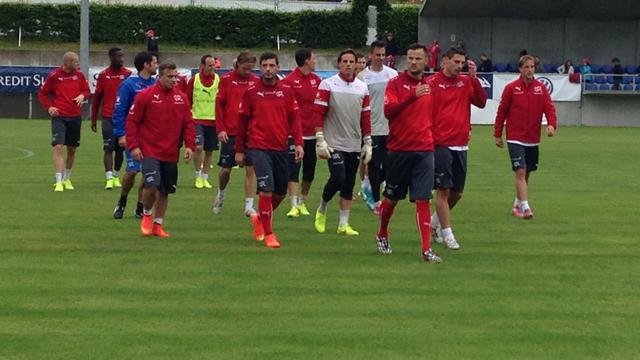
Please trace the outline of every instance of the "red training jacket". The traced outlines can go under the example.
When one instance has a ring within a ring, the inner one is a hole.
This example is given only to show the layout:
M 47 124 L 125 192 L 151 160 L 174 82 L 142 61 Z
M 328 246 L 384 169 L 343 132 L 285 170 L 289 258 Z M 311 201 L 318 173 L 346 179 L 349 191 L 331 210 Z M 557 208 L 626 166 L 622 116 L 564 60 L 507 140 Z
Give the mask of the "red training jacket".
M 449 78 L 441 71 L 428 78 L 428 82 L 434 97 L 433 101 L 434 105 L 433 124 L 432 132 L 435 144 L 445 146 L 467 146 L 471 129 L 471 104 L 481 108 L 485 107 L 487 99 L 487 95 L 478 79 L 465 75 L 459 75 L 453 78 Z
M 237 126 L 239 114 L 239 106 L 242 101 L 246 89 L 261 79 L 252 73 L 246 78 L 238 76 L 236 72 L 232 70 L 221 77 L 219 85 L 218 92 L 216 99 L 216 127 L 218 133 L 225 131 L 228 136 L 235 136 L 237 131 Z
M 295 145 L 303 145 L 301 124 L 298 106 L 293 89 L 289 85 L 277 80 L 276 85 L 266 85 L 260 80 L 254 85 L 248 88 L 244 95 L 239 112 L 238 130 L 236 136 L 235 149 L 236 153 L 244 153 L 245 147 L 253 149 L 283 151 L 288 150 L 288 137 L 291 133 Z
M 415 94 L 418 84 L 427 84 L 427 79 L 416 80 L 405 72 L 388 82 L 385 92 L 384 105 L 384 113 L 389 122 L 389 133 L 387 139 L 387 149 L 391 151 L 434 151 L 434 145 L 431 131 L 433 106 L 433 95 L 430 90 L 427 94 L 418 98 Z
M 324 124 L 318 121 L 320 118 L 314 115 L 314 103 L 318 89 L 318 87 L 321 81 L 320 77 L 313 73 L 306 74 L 305 76 L 299 68 L 295 68 L 283 81 L 291 86 L 294 92 L 300 111 L 299 111 L 302 124 L 302 136 L 307 137 L 315 137 L 316 128 L 321 128 Z
M 179 157 L 179 150 L 183 140 L 188 148 L 195 149 L 195 128 L 191 113 L 191 106 L 185 94 L 175 88 L 169 89 L 163 88 L 159 82 L 137 94 L 134 103 L 131 107 L 125 125 L 127 149 L 141 148 L 143 156 L 167 162 L 177 162 Z
M 48 74 L 46 81 L 42 86 L 38 94 L 39 100 L 47 112 L 50 107 L 54 107 L 58 108 L 60 117 L 77 117 L 81 116 L 81 107 L 73 99 L 82 94 L 87 100 L 90 95 L 89 83 L 83 73 L 79 70 L 74 70 L 69 73 L 65 72 L 61 66 Z
M 494 127 L 494 137 L 501 137 L 505 121 L 507 130 L 506 141 L 515 141 L 527 144 L 538 144 L 540 141 L 542 115 L 545 114 L 549 125 L 557 129 L 557 120 L 555 108 L 552 102 L 551 97 L 543 83 L 535 79 L 527 86 L 521 76 L 520 78 L 508 84 L 504 89 L 498 109 Z
M 102 103 L 102 109 L 101 114 L 102 118 L 111 118 L 113 115 L 114 106 L 116 101 L 118 89 L 123 80 L 131 75 L 131 71 L 124 67 L 117 69 L 112 69 L 111 67 L 107 67 L 99 73 L 93 98 L 91 108 L 91 120 L 96 122 L 100 106 Z

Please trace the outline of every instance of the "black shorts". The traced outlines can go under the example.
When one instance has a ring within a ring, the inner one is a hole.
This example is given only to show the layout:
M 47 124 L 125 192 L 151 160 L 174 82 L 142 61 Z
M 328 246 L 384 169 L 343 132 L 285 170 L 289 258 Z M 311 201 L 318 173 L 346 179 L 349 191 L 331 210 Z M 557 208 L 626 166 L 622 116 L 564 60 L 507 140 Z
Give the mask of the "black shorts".
M 81 125 L 81 117 L 53 117 L 51 121 L 51 128 L 52 138 L 51 142 L 52 146 L 59 145 L 65 145 L 71 147 L 79 147 L 80 143 Z
M 409 191 L 411 201 L 431 199 L 434 180 L 434 153 L 429 151 L 419 152 L 406 152 L 388 151 L 387 158 L 385 166 L 386 170 L 386 183 L 384 193 L 385 197 L 391 200 L 396 201 L 404 199 Z
M 286 151 L 276 151 L 252 149 L 247 149 L 245 155 L 253 159 L 257 182 L 258 192 L 272 192 L 283 196 L 287 193 L 289 169 L 288 168 L 289 159 Z
M 123 148 L 119 146 L 117 137 L 116 139 L 113 132 L 113 125 L 112 118 L 108 118 L 104 117 L 101 122 L 101 126 L 103 142 L 103 150 L 106 152 L 118 151 L 120 152 L 124 150 Z
M 289 161 L 288 168 L 288 178 L 289 182 L 294 182 L 299 183 L 299 174 L 301 166 L 301 161 L 295 162 L 295 145 L 292 138 L 288 138 L 288 163 Z M 315 148 L 314 150 L 314 156 L 315 154 Z
M 316 139 L 304 139 L 304 156 L 302 160 L 302 180 L 305 182 L 311 182 L 315 179 L 315 174 L 317 161 L 316 148 L 315 150 L 316 143 Z
M 335 186 L 339 186 L 338 190 L 340 191 L 340 197 L 347 200 L 352 200 L 353 196 L 353 190 L 357 173 L 359 168 L 360 160 L 360 152 L 346 152 L 334 150 L 328 161 L 330 175 L 328 183 L 331 183 Z
M 512 143 L 507 142 L 508 149 L 513 171 L 516 171 L 518 169 L 525 169 L 527 172 L 536 171 L 538 167 L 539 155 L 539 146 L 525 146 L 520 144 Z
M 435 160 L 435 189 L 450 189 L 461 194 L 465 187 L 467 167 L 467 151 L 454 151 L 445 146 L 436 145 L 434 154 Z
M 201 124 L 195 124 L 196 132 L 196 141 L 195 139 L 196 146 L 203 146 L 204 151 L 213 151 L 218 149 L 218 141 L 217 134 L 215 126 L 205 126 Z
M 224 168 L 231 168 L 236 166 L 235 157 L 235 136 L 229 136 L 229 137 L 226 143 L 222 143 L 220 150 L 220 156 L 218 166 Z M 244 166 L 252 166 L 253 164 L 250 157 L 245 152 Z
M 144 178 L 144 188 L 154 187 L 158 187 L 161 192 L 165 194 L 175 193 L 177 188 L 178 170 L 177 163 L 161 161 L 153 158 L 145 157 L 142 161 L 142 171 Z

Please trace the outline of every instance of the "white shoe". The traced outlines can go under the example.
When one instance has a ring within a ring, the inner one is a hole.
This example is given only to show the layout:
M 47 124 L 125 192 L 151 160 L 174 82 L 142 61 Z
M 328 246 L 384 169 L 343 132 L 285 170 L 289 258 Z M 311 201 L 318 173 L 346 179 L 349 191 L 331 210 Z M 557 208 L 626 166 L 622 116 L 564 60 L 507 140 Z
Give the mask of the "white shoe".
M 458 250 L 460 247 L 460 246 L 453 235 L 445 237 L 444 238 L 444 243 L 446 244 L 447 248 L 454 250 Z
M 444 238 L 442 233 L 442 229 L 439 223 L 438 225 L 434 226 L 432 226 L 432 233 L 431 235 L 433 240 L 438 243 L 442 243 L 444 242 Z
M 223 205 L 224 201 L 224 198 L 222 197 L 217 196 L 212 207 L 212 210 L 213 214 L 219 214 Z

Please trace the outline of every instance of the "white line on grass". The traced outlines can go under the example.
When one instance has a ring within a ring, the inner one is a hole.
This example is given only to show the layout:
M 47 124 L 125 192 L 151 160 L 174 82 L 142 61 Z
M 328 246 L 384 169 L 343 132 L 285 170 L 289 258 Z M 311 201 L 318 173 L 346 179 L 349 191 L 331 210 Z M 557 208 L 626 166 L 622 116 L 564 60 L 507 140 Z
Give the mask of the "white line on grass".
M 2 149 L 17 150 L 23 153 L 23 155 L 15 157 L 9 158 L 4 158 L 0 157 L 0 161 L 12 161 L 25 159 L 34 156 L 35 154 L 34 152 L 28 149 L 18 147 L 4 146 L 0 146 L 0 149 Z

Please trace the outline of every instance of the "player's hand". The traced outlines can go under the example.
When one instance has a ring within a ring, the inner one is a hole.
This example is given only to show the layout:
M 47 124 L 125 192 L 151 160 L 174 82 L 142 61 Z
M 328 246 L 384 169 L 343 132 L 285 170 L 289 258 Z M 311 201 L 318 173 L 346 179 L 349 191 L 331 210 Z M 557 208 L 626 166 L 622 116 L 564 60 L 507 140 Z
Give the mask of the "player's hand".
M 429 85 L 425 84 L 421 84 L 416 87 L 416 94 L 415 92 L 416 97 L 420 97 L 425 95 L 429 93 L 430 87 L 429 89 Z
M 361 153 L 361 157 L 363 164 L 367 164 L 371 161 L 372 157 L 372 141 L 371 136 L 365 136 L 363 139 L 364 144 L 363 144 Z
M 59 109 L 56 107 L 50 107 L 48 110 L 48 114 L 53 117 L 58 116 L 59 114 Z
M 186 147 L 184 156 L 185 164 L 188 164 L 191 159 L 192 159 L 193 155 L 193 150 L 189 148 L 187 148 Z
M 497 147 L 502 148 L 504 147 L 504 143 L 503 142 L 502 137 L 495 137 L 495 143 Z
M 298 145 L 296 145 L 295 148 L 295 162 L 297 163 L 301 161 L 303 159 L 304 155 L 304 150 L 302 146 Z
M 122 136 L 118 138 L 118 143 L 121 148 L 126 149 L 126 137 L 124 136 Z
M 72 100 L 75 101 L 78 106 L 81 106 L 85 99 L 84 95 L 81 94 Z
M 140 149 L 141 148 L 135 148 L 131 150 L 131 154 L 133 159 L 140 162 L 141 161 L 144 159 L 143 155 Z
M 553 137 L 555 134 L 556 130 L 552 125 L 548 125 L 547 128 L 547 136 L 549 137 Z
M 221 143 L 225 143 L 227 142 L 229 138 L 227 133 L 226 131 L 222 131 L 218 133 L 218 139 Z
M 236 151 L 235 156 L 235 160 L 236 164 L 240 167 L 244 167 L 244 153 L 237 153 Z
M 331 153 L 333 150 L 324 139 L 323 132 L 319 131 L 317 132 L 316 133 L 316 154 L 319 159 L 328 159 L 331 157 Z
M 468 60 L 467 62 L 469 70 L 469 76 L 473 78 L 476 78 L 477 76 L 477 67 L 476 63 L 472 60 Z
M 97 122 L 96 120 L 92 120 L 91 123 L 91 128 L 92 132 L 96 133 L 97 131 Z
M 468 141 L 470 142 L 472 138 L 472 131 L 469 131 L 468 137 Z

